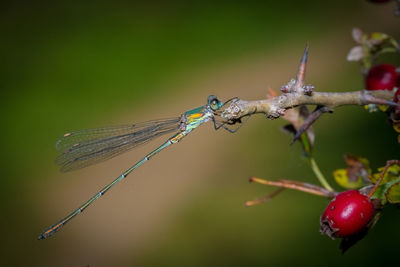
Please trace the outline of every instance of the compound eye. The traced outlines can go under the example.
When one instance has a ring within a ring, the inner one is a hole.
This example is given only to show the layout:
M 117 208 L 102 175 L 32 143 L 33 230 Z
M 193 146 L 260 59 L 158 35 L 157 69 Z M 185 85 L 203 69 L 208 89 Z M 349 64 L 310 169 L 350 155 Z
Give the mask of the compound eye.
M 221 101 L 219 101 L 217 97 L 214 95 L 209 95 L 207 101 L 209 107 L 214 111 L 218 110 L 222 105 L 223 105 Z
M 220 106 L 220 101 L 217 99 L 213 99 L 210 104 L 211 109 L 215 111 L 220 108 L 221 104 Z

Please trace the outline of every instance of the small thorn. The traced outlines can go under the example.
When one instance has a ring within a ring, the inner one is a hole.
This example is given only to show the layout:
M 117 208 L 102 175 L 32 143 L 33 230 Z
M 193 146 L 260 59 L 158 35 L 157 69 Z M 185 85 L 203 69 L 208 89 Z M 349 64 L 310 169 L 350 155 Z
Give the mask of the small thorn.
M 303 55 L 301 59 L 297 74 L 296 79 L 295 90 L 299 92 L 301 91 L 304 84 L 305 79 L 306 67 L 308 57 L 309 45 L 307 41 L 306 46 Z
M 386 100 L 386 105 L 387 105 L 393 106 L 400 107 L 400 103 L 398 103 L 391 101 Z
M 400 107 L 400 103 L 398 103 L 384 99 L 375 97 L 370 95 L 367 95 L 365 96 L 367 104 L 371 104 L 386 105 Z
M 303 55 L 303 56 L 300 63 L 303 64 L 304 62 L 304 65 L 307 61 L 309 49 L 309 45 L 307 41 L 306 45 Z

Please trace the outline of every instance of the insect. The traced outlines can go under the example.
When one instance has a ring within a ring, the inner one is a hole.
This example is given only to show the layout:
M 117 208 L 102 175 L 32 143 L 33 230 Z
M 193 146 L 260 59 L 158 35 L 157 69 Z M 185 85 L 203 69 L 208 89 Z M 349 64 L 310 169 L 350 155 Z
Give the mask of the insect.
M 239 129 L 241 125 L 234 130 L 225 125 L 231 125 L 241 121 L 228 122 L 224 121 L 222 122 L 215 120 L 220 114 L 220 109 L 228 103 L 238 98 L 233 98 L 224 103 L 219 100 L 216 96 L 210 95 L 207 100 L 207 104 L 203 106 L 185 112 L 180 117 L 174 118 L 150 121 L 136 124 L 84 130 L 67 133 L 57 141 L 56 148 L 63 153 L 56 159 L 56 163 L 61 166 L 61 171 L 68 171 L 82 168 L 111 158 L 148 141 L 156 137 L 169 133 L 177 132 L 157 148 L 148 154 L 128 169 L 75 210 L 67 216 L 45 230 L 40 235 L 37 239 L 45 239 L 53 235 L 72 219 L 83 211 L 115 185 L 125 178 L 133 171 L 154 156 L 167 147 L 178 142 L 192 131 L 205 122 L 212 121 L 216 130 L 223 128 L 233 133 Z

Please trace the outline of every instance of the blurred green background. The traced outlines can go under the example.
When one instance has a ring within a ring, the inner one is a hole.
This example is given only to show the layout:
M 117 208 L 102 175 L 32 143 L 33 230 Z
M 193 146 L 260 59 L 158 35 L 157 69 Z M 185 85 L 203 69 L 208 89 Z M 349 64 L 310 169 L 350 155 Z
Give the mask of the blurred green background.
M 274 189 L 246 181 L 250 175 L 271 179 L 285 178 L 318 183 L 297 145 L 289 146 L 290 138 L 278 129 L 286 123 L 282 120 L 268 121 L 261 115 L 253 116 L 243 128 L 233 135 L 224 131 L 215 132 L 211 125 L 201 127 L 178 145 L 166 150 L 139 169 L 53 237 L 43 241 L 35 240 L 42 230 L 62 218 L 160 143 L 163 138 L 104 163 L 74 172 L 60 173 L 53 162 L 58 153 L 54 147 L 55 140 L 68 130 L 123 124 L 176 116 L 189 109 L 205 104 L 206 98 L 211 92 L 224 100 L 236 96 L 246 99 L 263 99 L 269 86 L 276 89 L 293 78 L 306 42 L 311 43 L 307 79 L 320 91 L 352 91 L 364 88 L 358 64 L 346 62 L 347 51 L 354 45 L 350 31 L 355 25 L 367 32 L 382 31 L 400 38 L 399 26 L 400 18 L 393 17 L 394 5 L 375 5 L 365 1 L 343 1 L 250 1 L 218 3 L 211 1 L 190 3 L 176 1 L 137 3 L 125 1 L 61 2 L 14 1 L 2 4 L 0 9 L 1 53 L 0 75 L 1 97 L 1 183 L 0 192 L 1 266 L 216 266 L 354 265 L 373 266 L 392 265 L 397 262 L 400 211 L 393 207 L 386 209 L 380 221 L 367 237 L 343 256 L 338 249 L 339 243 L 319 234 L 319 217 L 328 201 L 322 198 L 288 190 L 269 203 L 249 208 L 244 207 L 244 202 L 265 195 Z M 316 123 L 316 158 L 322 170 L 333 184 L 331 171 L 344 166 L 343 154 L 350 153 L 367 157 L 374 168 L 384 165 L 387 159 L 400 158 L 395 132 L 386 124 L 384 113 L 369 114 L 361 107 L 341 107 L 333 114 L 324 116 Z M 392 55 L 384 60 L 399 64 L 399 57 Z

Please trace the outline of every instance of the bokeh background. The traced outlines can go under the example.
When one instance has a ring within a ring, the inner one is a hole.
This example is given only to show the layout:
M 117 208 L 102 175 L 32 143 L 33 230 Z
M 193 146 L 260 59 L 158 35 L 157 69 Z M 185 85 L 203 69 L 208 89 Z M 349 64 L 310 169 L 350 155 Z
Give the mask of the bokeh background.
M 54 163 L 57 152 L 54 147 L 56 139 L 69 130 L 139 122 L 157 118 L 174 117 L 191 108 L 203 105 L 211 92 L 224 100 L 236 96 L 245 99 L 264 99 L 269 86 L 276 89 L 294 77 L 306 42 L 310 42 L 310 50 L 307 81 L 321 91 L 352 91 L 364 88 L 358 64 L 346 62 L 346 54 L 353 45 L 351 30 L 355 25 L 367 32 L 382 31 L 400 38 L 400 19 L 393 16 L 394 4 L 377 5 L 364 1 L 245 1 L 235 3 L 207 1 L 192 3 L 174 1 L 137 3 L 125 1 L 97 1 L 82 3 L 78 1 L 15 1 L 1 4 L 0 17 L 1 157 L 0 217 L 2 266 L 227 266 L 344 265 L 383 266 L 398 262 L 400 210 L 392 207 L 385 210 L 380 221 L 367 237 L 343 256 L 338 249 L 339 243 L 319 234 L 319 217 L 328 201 L 322 198 L 288 190 L 269 203 L 249 208 L 243 202 L 263 196 L 274 189 L 247 182 L 250 175 L 271 179 L 285 178 L 318 183 L 307 163 L 302 157 L 299 145 L 289 146 L 290 138 L 279 130 L 286 123 L 282 120 L 270 121 L 261 115 L 254 116 L 235 134 L 214 130 L 211 125 L 203 126 L 177 145 L 171 147 L 145 164 L 55 235 L 44 241 L 35 240 L 42 230 L 61 219 L 143 156 L 163 142 L 162 138 L 101 164 L 74 172 L 60 173 Z M 344 166 L 343 153 L 367 156 L 374 168 L 384 165 L 387 159 L 400 158 L 395 134 L 387 124 L 383 113 L 370 114 L 361 107 L 341 107 L 331 115 L 325 115 L 316 123 L 316 159 L 325 175 L 332 181 L 331 171 Z M 399 56 L 391 55 L 382 60 L 399 64 Z

